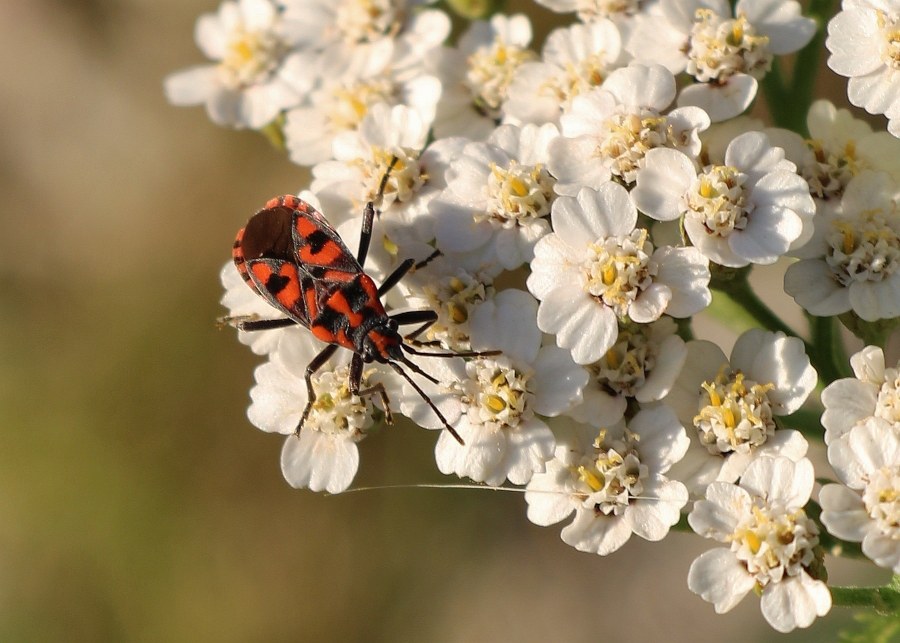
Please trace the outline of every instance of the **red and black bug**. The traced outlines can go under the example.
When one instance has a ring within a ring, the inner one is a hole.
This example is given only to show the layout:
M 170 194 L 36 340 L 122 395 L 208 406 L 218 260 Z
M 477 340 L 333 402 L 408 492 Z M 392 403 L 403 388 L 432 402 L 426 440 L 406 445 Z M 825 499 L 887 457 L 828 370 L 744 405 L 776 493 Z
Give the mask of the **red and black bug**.
M 308 400 L 296 430 L 299 434 L 316 398 L 311 378 L 341 346 L 353 352 L 350 368 L 349 385 L 351 394 L 361 396 L 378 394 L 383 402 L 387 423 L 392 421 L 386 392 L 381 382 L 360 391 L 364 363 L 378 362 L 388 364 L 408 382 L 428 404 L 446 428 L 459 442 L 463 441 L 432 401 L 403 369 L 401 364 L 434 383 L 438 381 L 417 367 L 404 353 L 438 357 L 495 355 L 497 351 L 444 353 L 418 351 L 409 344 L 437 320 L 437 313 L 431 310 L 407 311 L 388 315 L 379 298 L 396 285 L 414 266 L 421 267 L 439 253 L 418 264 L 412 259 L 405 260 L 379 286 L 363 271 L 377 211 L 372 201 L 365 206 L 358 253 L 354 257 L 335 230 L 318 210 L 298 197 L 287 195 L 271 199 L 238 233 L 233 248 L 233 261 L 246 283 L 286 317 L 272 320 L 235 320 L 237 329 L 248 331 L 277 328 L 298 324 L 310 329 L 314 336 L 328 344 L 308 365 L 305 372 Z M 418 328 L 406 336 L 399 334 L 398 326 L 419 324 Z M 378 194 L 383 194 L 394 160 L 382 179 Z

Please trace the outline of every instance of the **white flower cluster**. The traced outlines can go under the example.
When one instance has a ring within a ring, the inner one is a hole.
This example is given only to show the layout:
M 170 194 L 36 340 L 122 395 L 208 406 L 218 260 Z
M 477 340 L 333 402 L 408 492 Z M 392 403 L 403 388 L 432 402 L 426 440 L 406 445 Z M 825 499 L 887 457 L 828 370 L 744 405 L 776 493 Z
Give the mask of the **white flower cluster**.
M 722 542 L 691 565 L 688 587 L 725 613 L 755 589 L 766 620 L 780 632 L 806 626 L 829 611 L 820 524 L 838 538 L 861 542 L 865 555 L 900 574 L 900 366 L 887 368 L 880 348 L 868 347 L 851 360 L 856 379 L 838 379 L 822 393 L 824 438 L 839 483 L 821 489 L 821 524 L 806 509 L 815 485 L 807 438 L 791 424 L 820 381 L 804 342 L 783 326 L 741 333 L 729 357 L 714 343 L 692 339 L 688 320 L 712 304 L 712 287 L 728 291 L 729 279 L 744 279 L 752 266 L 791 257 L 783 287 L 811 316 L 837 316 L 863 330 L 900 318 L 900 141 L 821 100 L 806 113 L 808 136 L 743 117 L 777 58 L 805 47 L 818 27 L 788 0 L 678 0 L 537 0 L 549 9 L 578 17 L 572 25 L 555 29 L 537 50 L 528 16 L 499 14 L 473 24 L 453 43 L 448 14 L 416 0 L 225 0 L 217 13 L 200 17 L 195 39 L 213 64 L 174 73 L 164 87 L 176 105 L 204 104 L 216 124 L 274 132 L 293 162 L 310 167 L 313 181 L 301 198 L 321 211 L 351 249 L 357 246 L 367 202 L 380 208 L 363 270 L 380 284 L 409 258 L 420 263 L 397 285 L 379 294 L 389 314 L 430 309 L 436 319 L 408 335 L 415 367 L 377 358 L 355 369 L 363 350 L 339 350 L 316 369 L 308 368 L 325 345 L 306 329 L 314 320 L 299 317 L 295 326 L 238 335 L 267 361 L 256 370 L 248 417 L 260 429 L 285 435 L 281 469 L 291 486 L 338 493 L 350 487 L 359 465 L 359 442 L 398 413 L 427 429 L 442 430 L 434 451 L 438 469 L 485 485 L 523 485 L 529 520 L 547 526 L 573 516 L 561 539 L 578 549 L 606 556 L 636 536 L 657 542 L 685 515 L 695 533 Z M 844 0 L 844 9 L 828 25 L 829 66 L 850 78 L 850 101 L 890 119 L 889 132 L 900 135 L 900 1 Z M 228 262 L 222 272 L 225 305 L 234 319 L 264 320 L 282 317 Z M 326 309 L 352 330 L 370 319 L 344 299 L 348 310 Z

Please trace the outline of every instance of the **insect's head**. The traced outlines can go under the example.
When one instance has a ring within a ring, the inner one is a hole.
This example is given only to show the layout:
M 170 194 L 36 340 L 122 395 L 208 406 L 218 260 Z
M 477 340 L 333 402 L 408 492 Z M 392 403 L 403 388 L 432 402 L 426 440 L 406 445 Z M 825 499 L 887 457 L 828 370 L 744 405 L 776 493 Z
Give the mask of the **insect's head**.
M 402 349 L 403 339 L 398 330 L 398 324 L 396 320 L 388 318 L 384 318 L 381 323 L 370 328 L 364 338 L 361 353 L 364 362 L 376 361 L 382 363 L 404 361 Z

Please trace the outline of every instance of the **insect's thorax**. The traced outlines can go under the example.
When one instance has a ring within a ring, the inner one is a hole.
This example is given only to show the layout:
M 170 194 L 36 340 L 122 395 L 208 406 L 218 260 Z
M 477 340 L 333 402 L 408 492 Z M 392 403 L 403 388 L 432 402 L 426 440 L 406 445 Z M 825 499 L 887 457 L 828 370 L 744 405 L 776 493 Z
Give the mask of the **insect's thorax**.
M 340 345 L 360 354 L 368 361 L 381 358 L 392 359 L 403 340 L 396 330 L 396 324 L 391 321 L 378 298 L 377 288 L 371 278 L 363 272 L 348 276 L 347 281 L 320 281 L 317 290 L 316 314 L 311 317 L 310 328 L 314 335 L 323 341 Z

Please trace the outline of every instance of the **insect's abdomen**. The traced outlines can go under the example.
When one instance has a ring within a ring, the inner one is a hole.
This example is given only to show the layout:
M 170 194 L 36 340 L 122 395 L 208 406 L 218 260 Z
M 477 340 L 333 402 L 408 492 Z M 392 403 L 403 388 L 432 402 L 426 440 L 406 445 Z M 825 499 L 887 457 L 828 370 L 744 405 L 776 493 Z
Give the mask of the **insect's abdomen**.
M 251 279 L 246 265 L 246 261 L 242 246 L 242 241 L 245 230 L 245 228 L 241 228 L 238 232 L 233 245 L 232 256 L 233 261 L 239 273 L 244 280 L 253 290 L 257 290 Z

